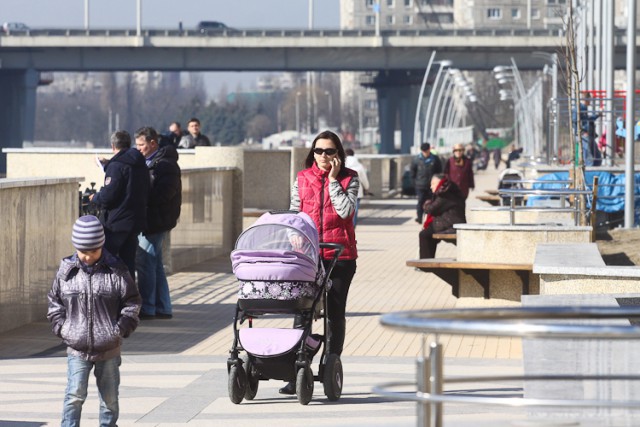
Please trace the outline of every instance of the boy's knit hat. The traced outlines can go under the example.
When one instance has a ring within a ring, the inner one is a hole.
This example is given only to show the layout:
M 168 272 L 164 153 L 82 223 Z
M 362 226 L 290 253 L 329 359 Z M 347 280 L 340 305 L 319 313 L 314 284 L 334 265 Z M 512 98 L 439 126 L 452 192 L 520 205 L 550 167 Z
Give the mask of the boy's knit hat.
M 86 215 L 77 219 L 73 227 L 72 236 L 71 240 L 73 245 L 76 249 L 82 251 L 93 250 L 103 247 L 105 240 L 105 236 L 103 227 L 98 218 L 92 215 Z

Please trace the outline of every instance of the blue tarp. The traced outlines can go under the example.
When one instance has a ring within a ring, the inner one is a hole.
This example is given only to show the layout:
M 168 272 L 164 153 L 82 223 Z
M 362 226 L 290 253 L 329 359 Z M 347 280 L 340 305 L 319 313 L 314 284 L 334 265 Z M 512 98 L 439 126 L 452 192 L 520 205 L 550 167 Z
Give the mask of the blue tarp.
M 599 171 L 587 171 L 585 178 L 587 185 L 587 189 L 592 189 L 593 180 L 595 176 L 599 176 L 599 183 L 597 205 L 597 210 L 609 213 L 624 211 L 625 185 L 625 174 L 619 174 L 615 175 L 609 172 Z M 635 222 L 639 223 L 640 203 L 640 173 L 634 175 L 635 215 Z M 539 181 L 554 180 L 569 180 L 569 172 L 557 172 L 544 175 L 538 178 Z M 533 189 L 562 189 L 567 188 L 567 184 L 555 183 L 547 183 L 541 182 L 533 184 Z M 534 206 L 539 205 L 542 200 L 547 200 L 551 196 L 530 196 L 527 200 L 527 206 Z M 592 197 L 588 197 L 587 206 L 591 207 Z

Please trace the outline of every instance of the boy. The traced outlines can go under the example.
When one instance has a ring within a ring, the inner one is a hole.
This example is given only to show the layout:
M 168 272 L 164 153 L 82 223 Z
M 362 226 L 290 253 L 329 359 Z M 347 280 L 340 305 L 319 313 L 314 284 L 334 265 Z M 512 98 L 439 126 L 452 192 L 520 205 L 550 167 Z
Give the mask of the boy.
M 101 405 L 99 419 L 100 426 L 115 426 L 119 415 L 118 392 L 120 380 L 119 369 L 122 338 L 128 337 L 136 328 L 139 322 L 138 315 L 141 305 L 141 299 L 137 288 L 125 264 L 103 248 L 105 238 L 103 226 L 95 216 L 87 215 L 79 218 L 73 226 L 72 243 L 77 252 L 73 255 L 62 259 L 60 266 L 48 295 L 48 318 L 52 325 L 52 330 L 68 347 L 68 380 L 63 407 L 62 426 L 80 426 L 82 406 L 86 398 L 90 370 L 94 368 Z

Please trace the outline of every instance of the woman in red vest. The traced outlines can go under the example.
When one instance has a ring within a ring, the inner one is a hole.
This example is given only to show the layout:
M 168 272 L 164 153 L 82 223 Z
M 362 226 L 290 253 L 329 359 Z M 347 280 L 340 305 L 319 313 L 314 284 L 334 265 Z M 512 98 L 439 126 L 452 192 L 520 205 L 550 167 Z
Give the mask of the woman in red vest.
M 335 243 L 341 244 L 344 248 L 331 274 L 332 286 L 329 292 L 327 304 L 331 347 L 330 352 L 338 355 L 342 353 L 345 339 L 346 321 L 345 317 L 347 296 L 352 279 L 356 271 L 357 251 L 353 219 L 360 183 L 356 172 L 344 166 L 346 155 L 339 137 L 331 131 L 324 131 L 315 138 L 305 161 L 305 169 L 299 172 L 292 189 L 290 209 L 307 213 L 314 221 L 319 233 L 320 242 Z M 323 249 L 321 255 L 326 268 L 333 256 L 333 250 Z M 281 394 L 295 394 L 295 384 L 291 383 L 280 389 Z

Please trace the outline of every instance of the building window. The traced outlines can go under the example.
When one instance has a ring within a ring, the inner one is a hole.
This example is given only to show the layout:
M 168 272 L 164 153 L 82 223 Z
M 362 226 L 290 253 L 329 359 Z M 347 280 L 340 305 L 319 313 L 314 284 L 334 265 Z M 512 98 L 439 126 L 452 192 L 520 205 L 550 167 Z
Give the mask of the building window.
M 487 11 L 487 18 L 490 19 L 496 19 L 494 20 L 500 19 L 502 18 L 501 9 L 499 8 L 488 8 Z
M 375 20 L 375 15 L 367 15 L 365 18 L 365 23 L 367 26 L 371 26 L 375 25 L 376 19 Z
M 396 23 L 395 16 L 393 15 L 388 15 L 386 18 L 386 24 L 389 25 L 394 25 Z
M 395 0 L 387 0 L 387 7 L 392 8 L 396 7 L 395 6 Z
M 404 15 L 403 18 L 403 24 L 408 25 L 412 25 L 413 23 L 413 16 L 411 15 Z
M 365 0 L 365 6 L 368 8 L 372 8 L 374 4 L 375 0 Z
M 411 7 L 413 2 L 413 0 L 404 0 L 404 7 L 407 8 Z
M 511 16 L 513 20 L 517 20 L 521 19 L 521 15 L 520 10 L 519 8 L 512 8 L 511 11 Z
M 540 19 L 540 10 L 537 8 L 532 8 L 531 11 L 531 15 L 532 19 Z

